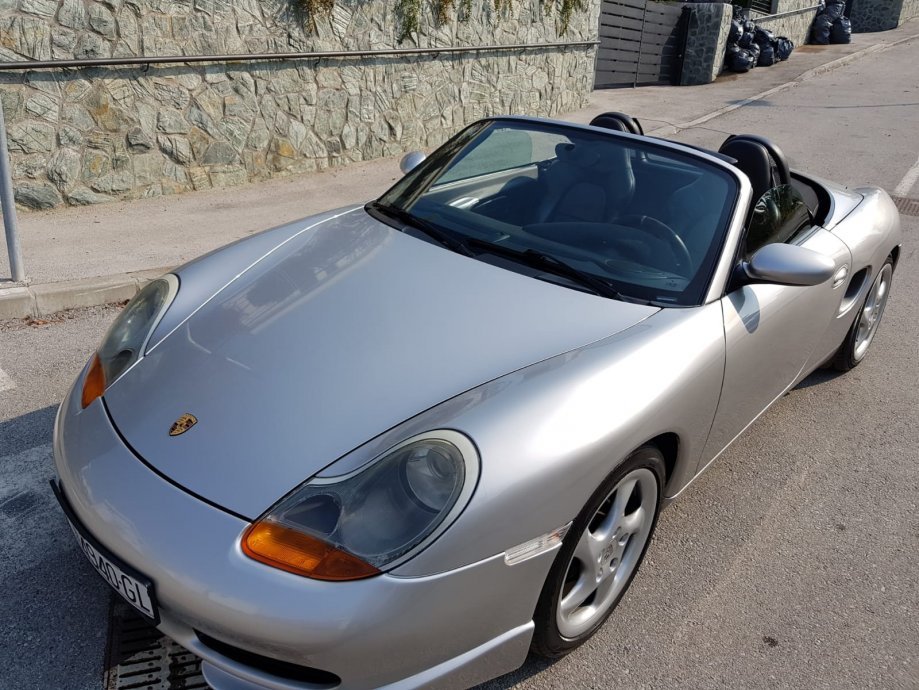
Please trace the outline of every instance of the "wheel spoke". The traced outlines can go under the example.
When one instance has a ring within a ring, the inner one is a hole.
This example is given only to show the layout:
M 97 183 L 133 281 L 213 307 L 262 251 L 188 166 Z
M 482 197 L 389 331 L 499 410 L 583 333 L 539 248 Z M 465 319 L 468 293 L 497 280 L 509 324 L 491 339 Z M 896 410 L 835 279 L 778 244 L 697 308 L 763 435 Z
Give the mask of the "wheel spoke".
M 630 498 L 637 484 L 637 479 L 633 479 L 624 482 L 617 488 L 613 502 L 609 512 L 600 525 L 594 532 L 595 537 L 603 542 L 607 541 L 618 525 L 620 525 Z
M 599 605 L 605 604 L 611 590 L 616 587 L 620 578 L 618 577 L 619 571 L 602 580 L 598 585 L 596 589 L 596 593 L 595 602 Z
M 578 542 L 573 556 L 578 560 L 587 568 L 591 568 L 597 563 L 603 544 L 594 537 L 589 531 L 585 530 Z
M 644 522 L 646 514 L 643 507 L 640 507 L 620 520 L 620 524 L 622 531 L 628 534 L 634 534 L 642 527 Z
M 561 613 L 566 617 L 571 615 L 597 588 L 597 583 L 592 574 L 582 571 L 574 586 L 560 601 L 559 606 Z

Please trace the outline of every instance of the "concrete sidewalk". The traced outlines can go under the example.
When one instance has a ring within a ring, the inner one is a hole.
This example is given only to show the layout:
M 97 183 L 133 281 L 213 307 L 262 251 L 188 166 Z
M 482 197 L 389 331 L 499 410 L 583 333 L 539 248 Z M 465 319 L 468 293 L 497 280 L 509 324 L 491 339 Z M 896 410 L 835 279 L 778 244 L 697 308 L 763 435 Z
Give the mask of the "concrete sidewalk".
M 20 234 L 28 282 L 23 285 L 0 281 L 0 319 L 44 316 L 69 308 L 102 304 L 130 298 L 149 279 L 203 253 L 249 234 L 324 210 L 375 198 L 400 177 L 397 158 L 388 158 L 312 174 L 237 187 L 85 207 L 19 213 Z M 594 91 L 588 107 L 563 118 L 586 123 L 599 112 L 619 110 L 640 118 L 647 133 L 663 136 L 694 127 L 782 90 L 799 86 L 814 76 L 919 36 L 919 20 L 913 20 L 892 31 L 853 35 L 851 45 L 799 46 L 788 61 L 742 74 L 725 74 L 712 84 L 693 87 L 660 86 Z M 0 246 L 0 278 L 7 272 L 5 247 Z M 751 118 L 750 132 L 756 132 L 755 118 Z

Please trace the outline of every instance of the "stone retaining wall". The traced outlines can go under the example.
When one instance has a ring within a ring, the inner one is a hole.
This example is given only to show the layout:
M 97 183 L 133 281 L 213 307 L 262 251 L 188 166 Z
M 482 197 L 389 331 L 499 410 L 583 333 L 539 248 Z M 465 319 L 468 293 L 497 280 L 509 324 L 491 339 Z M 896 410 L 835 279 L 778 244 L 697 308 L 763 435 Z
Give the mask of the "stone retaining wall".
M 850 15 L 853 31 L 858 33 L 880 31 L 893 29 L 909 19 L 919 17 L 919 0 L 853 0 Z
M 709 83 L 718 77 L 723 68 L 725 52 L 732 18 L 732 6 L 720 3 L 694 3 L 689 6 L 692 12 L 690 17 L 680 85 L 693 85 Z M 797 47 L 807 43 L 810 29 L 817 12 L 815 0 L 776 0 L 776 15 L 762 15 L 753 11 L 751 17 L 757 26 L 772 31 L 776 37 L 786 37 L 791 39 Z M 919 0 L 907 0 L 914 3 Z
M 796 48 L 808 43 L 811 27 L 817 13 L 817 0 L 777 0 L 773 15 L 763 16 L 755 12 L 751 13 L 751 18 L 757 26 L 773 32 L 776 37 L 786 37 L 792 40 Z
M 731 5 L 723 3 L 698 3 L 689 5 L 691 11 L 687 34 L 680 85 L 697 85 L 711 83 L 722 71 L 733 11 Z
M 593 86 L 594 47 L 454 55 L 167 66 L 42 70 L 0 73 L 0 96 L 6 119 L 17 203 L 27 207 L 40 208 L 169 194 L 307 171 L 438 145 L 464 125 L 489 114 L 527 114 L 549 116 L 583 107 Z M 586 11 L 574 12 L 568 31 L 560 37 L 556 14 L 538 0 L 517 0 L 496 12 L 492 0 L 476 0 L 466 21 L 435 21 L 433 4 L 422 5 L 421 35 L 397 44 L 400 29 L 395 0 L 337 0 L 330 16 L 315 18 L 315 27 L 294 9 L 293 0 L 0 0 L 0 61 L 102 57 L 379 49 L 393 47 L 480 45 L 596 40 L 599 2 L 588 2 Z

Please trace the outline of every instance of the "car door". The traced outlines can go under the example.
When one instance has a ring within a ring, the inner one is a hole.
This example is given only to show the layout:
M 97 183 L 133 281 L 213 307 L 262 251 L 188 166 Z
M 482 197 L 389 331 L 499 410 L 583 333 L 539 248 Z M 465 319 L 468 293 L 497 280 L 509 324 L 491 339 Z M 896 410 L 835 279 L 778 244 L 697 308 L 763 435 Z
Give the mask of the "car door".
M 722 394 L 703 457 L 713 458 L 750 424 L 765 409 L 795 383 L 832 320 L 842 296 L 844 282 L 834 277 L 817 285 L 801 286 L 755 283 L 730 286 L 721 301 L 724 324 L 726 357 Z M 851 262 L 848 247 L 830 232 L 814 226 L 804 201 L 792 187 L 787 185 L 771 189 L 756 205 L 738 253 L 738 261 L 748 260 L 756 250 L 771 242 L 785 242 L 800 245 L 832 258 L 838 270 Z

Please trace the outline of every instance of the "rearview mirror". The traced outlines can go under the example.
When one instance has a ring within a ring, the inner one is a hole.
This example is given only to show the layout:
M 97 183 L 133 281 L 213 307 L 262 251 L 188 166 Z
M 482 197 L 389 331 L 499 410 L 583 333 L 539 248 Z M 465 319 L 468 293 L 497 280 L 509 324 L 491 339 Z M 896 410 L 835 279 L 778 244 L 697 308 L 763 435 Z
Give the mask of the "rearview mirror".
M 406 154 L 400 161 L 400 168 L 403 174 L 407 174 L 408 173 L 426 159 L 426 154 L 420 151 L 413 151 Z
M 764 246 L 754 253 L 750 260 L 741 265 L 748 278 L 754 281 L 797 286 L 809 286 L 819 284 L 829 279 L 834 273 L 836 266 L 830 258 L 800 246 L 780 243 L 772 243 Z

